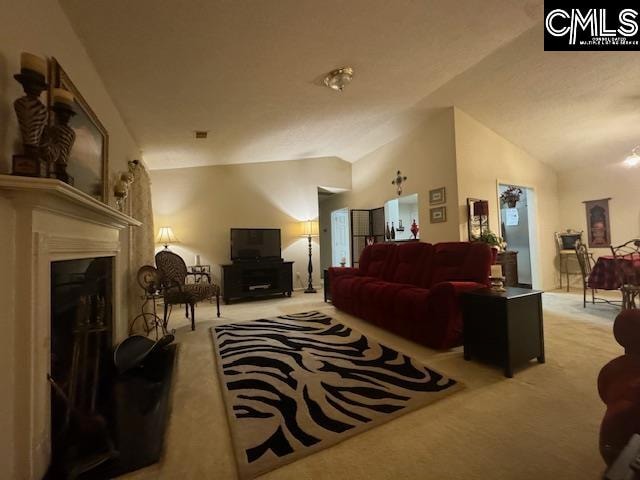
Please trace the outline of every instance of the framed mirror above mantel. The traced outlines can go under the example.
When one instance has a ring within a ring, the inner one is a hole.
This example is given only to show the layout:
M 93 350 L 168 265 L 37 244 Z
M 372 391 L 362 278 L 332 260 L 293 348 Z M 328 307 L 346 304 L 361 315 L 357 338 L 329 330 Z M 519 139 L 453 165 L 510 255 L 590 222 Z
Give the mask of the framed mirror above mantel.
M 410 194 L 412 195 L 401 196 L 385 202 L 384 207 L 385 229 L 385 241 L 407 241 L 419 239 L 419 217 L 418 194 Z

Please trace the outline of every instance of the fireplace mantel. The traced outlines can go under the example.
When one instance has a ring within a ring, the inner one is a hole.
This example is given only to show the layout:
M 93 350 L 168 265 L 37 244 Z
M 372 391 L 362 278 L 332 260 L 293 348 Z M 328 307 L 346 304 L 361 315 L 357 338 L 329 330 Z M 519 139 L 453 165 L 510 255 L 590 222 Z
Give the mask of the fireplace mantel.
M 7 304 L 2 307 L 14 317 L 12 324 L 13 343 L 11 356 L 17 372 L 9 377 L 14 389 L 13 410 L 13 440 L 14 478 L 34 480 L 42 478 L 46 472 L 51 455 L 50 400 L 51 390 L 46 378 L 50 368 L 51 317 L 50 280 L 52 262 L 81 258 L 114 257 L 113 287 L 114 341 L 125 336 L 128 323 L 128 310 L 125 304 L 129 275 L 128 255 L 130 230 L 142 224 L 137 220 L 56 179 L 22 177 L 0 174 L 0 196 L 9 200 L 14 211 L 8 220 L 10 238 L 5 244 L 8 259 Z
M 140 226 L 141 222 L 129 216 L 77 189 L 57 179 L 24 177 L 8 175 L 0 175 L 0 194 L 7 196 L 28 204 L 33 208 L 45 210 L 70 216 L 101 225 L 119 228 L 124 228 L 128 226 Z

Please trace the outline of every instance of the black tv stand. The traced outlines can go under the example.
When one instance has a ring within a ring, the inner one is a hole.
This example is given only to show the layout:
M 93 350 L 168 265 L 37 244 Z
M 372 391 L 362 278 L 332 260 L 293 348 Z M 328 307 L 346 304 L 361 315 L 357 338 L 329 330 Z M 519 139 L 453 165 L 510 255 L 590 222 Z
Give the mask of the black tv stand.
M 259 264 L 268 263 L 281 263 L 285 261 L 281 258 L 275 257 L 263 257 L 259 258 L 240 258 L 233 260 L 233 264 L 241 264 L 254 263 L 252 264 L 261 263 Z
M 264 259 L 236 261 L 232 264 L 222 265 L 223 274 L 222 285 L 224 303 L 228 304 L 235 300 L 277 295 L 284 295 L 291 296 L 293 288 L 292 261 L 284 261 L 280 259 Z

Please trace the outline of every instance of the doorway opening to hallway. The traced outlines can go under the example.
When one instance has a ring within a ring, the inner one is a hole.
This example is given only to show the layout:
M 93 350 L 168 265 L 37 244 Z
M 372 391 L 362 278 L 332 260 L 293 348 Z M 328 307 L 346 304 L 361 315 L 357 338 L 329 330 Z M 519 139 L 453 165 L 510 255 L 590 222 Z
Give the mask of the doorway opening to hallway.
M 350 230 L 349 211 L 346 207 L 331 212 L 331 240 L 332 266 L 338 266 L 351 265 L 351 256 L 350 247 L 351 239 Z
M 539 280 L 537 239 L 536 216 L 535 210 L 536 206 L 534 189 L 525 186 L 503 183 L 498 183 L 498 190 L 501 234 L 513 259 L 518 264 L 510 266 L 515 270 L 517 277 L 516 285 L 525 288 L 532 288 L 540 285 Z

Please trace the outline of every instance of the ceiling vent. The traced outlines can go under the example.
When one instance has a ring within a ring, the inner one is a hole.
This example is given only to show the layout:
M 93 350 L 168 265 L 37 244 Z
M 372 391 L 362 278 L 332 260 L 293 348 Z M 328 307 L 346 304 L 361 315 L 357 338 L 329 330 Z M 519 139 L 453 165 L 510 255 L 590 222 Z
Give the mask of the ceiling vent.
M 194 131 L 195 139 L 207 139 L 208 135 L 208 131 Z

